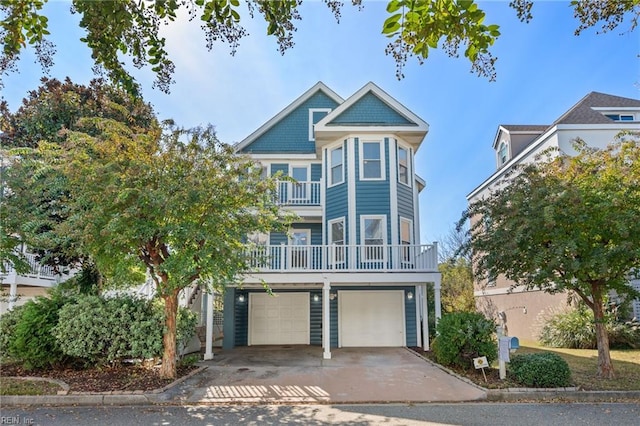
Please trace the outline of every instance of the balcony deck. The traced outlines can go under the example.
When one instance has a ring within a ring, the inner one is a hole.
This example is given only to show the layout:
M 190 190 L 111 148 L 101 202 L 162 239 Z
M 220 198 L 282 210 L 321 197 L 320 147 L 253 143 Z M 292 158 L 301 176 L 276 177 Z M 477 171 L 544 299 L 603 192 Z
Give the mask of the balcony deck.
M 279 181 L 277 186 L 276 203 L 282 206 L 321 206 L 321 182 L 315 181 L 296 182 L 286 181 Z
M 0 277 L 3 284 L 14 284 L 34 286 L 45 287 L 51 287 L 57 283 L 63 281 L 70 276 L 66 275 L 60 275 L 56 273 L 53 267 L 47 265 L 43 265 L 39 263 L 35 254 L 31 253 L 23 253 L 24 259 L 29 265 L 30 269 L 27 273 L 21 274 L 17 274 L 13 267 L 9 266 L 4 274 L 0 272 Z
M 308 246 L 274 245 L 255 246 L 247 249 L 246 253 L 250 261 L 250 265 L 254 271 L 261 273 L 341 272 L 437 272 L 437 243 L 422 245 L 316 245 Z

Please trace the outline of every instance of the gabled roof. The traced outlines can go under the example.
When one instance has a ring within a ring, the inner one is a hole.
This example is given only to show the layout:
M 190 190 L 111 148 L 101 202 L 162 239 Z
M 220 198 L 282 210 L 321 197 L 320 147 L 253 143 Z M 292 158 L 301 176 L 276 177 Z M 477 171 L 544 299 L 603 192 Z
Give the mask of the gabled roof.
M 500 140 L 500 135 L 503 131 L 509 134 L 520 134 L 541 135 L 545 130 L 549 128 L 549 125 L 506 125 L 504 124 L 499 126 L 495 136 L 493 144 L 493 148 L 496 149 Z
M 236 151 L 240 151 L 249 145 L 279 122 L 298 107 L 320 91 L 340 105 L 345 100 L 337 94 L 323 83 L 319 82 L 312 87 L 295 100 L 284 109 L 244 139 L 235 145 Z
M 591 92 L 583 98 L 553 123 L 552 125 L 561 124 L 609 124 L 615 122 L 596 110 L 598 109 L 611 108 L 613 109 L 620 108 L 640 108 L 640 100 L 622 97 L 596 92 Z
M 321 120 L 315 126 L 316 142 L 317 146 L 353 132 L 392 132 L 404 138 L 409 142 L 417 146 L 421 143 L 428 131 L 429 127 L 427 123 L 377 86 L 373 82 L 369 82 Z M 358 119 L 355 111 L 361 103 L 365 101 L 369 103 L 374 102 L 381 106 L 387 108 L 386 117 L 391 117 L 391 121 L 381 120 L 372 115 L 365 119 Z

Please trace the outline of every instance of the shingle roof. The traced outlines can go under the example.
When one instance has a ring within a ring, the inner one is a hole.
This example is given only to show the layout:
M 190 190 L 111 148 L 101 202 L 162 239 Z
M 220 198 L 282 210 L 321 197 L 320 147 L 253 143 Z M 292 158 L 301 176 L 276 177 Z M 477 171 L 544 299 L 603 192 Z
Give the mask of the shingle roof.
M 500 126 L 504 128 L 508 131 L 518 132 L 522 132 L 541 133 L 549 127 L 549 125 L 507 125 L 503 124 Z
M 614 122 L 601 113 L 592 108 L 613 108 L 640 107 L 640 100 L 622 97 L 596 92 L 591 92 L 582 99 L 555 121 L 552 125 L 561 124 L 605 124 Z

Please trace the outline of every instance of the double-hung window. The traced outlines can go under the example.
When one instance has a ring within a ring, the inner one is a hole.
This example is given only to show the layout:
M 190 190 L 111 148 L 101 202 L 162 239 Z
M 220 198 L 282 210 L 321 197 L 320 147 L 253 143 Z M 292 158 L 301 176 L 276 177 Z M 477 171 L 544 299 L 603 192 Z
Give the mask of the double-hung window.
M 361 216 L 361 237 L 363 244 L 363 254 L 362 256 L 364 261 L 377 261 L 385 259 L 385 246 L 384 248 L 386 237 L 386 221 L 384 216 Z
M 341 264 L 345 262 L 345 235 L 344 218 L 340 218 L 329 221 L 329 225 L 330 231 L 329 235 L 330 255 L 329 259 L 332 265 Z
M 409 162 L 409 153 L 408 149 L 398 146 L 398 178 L 399 182 L 410 186 L 411 182 L 409 177 L 410 173 Z
M 330 169 L 329 176 L 330 174 L 329 186 L 336 185 L 344 181 L 344 154 L 343 146 L 340 146 L 329 151 L 330 159 Z
M 382 180 L 385 178 L 384 171 L 384 166 L 383 143 L 379 141 L 362 141 L 360 145 L 360 180 Z
M 401 261 L 406 264 L 412 262 L 412 252 L 411 247 L 413 239 L 412 236 L 412 231 L 413 225 L 411 220 L 406 218 L 400 218 L 400 229 L 401 257 Z
M 498 156 L 499 156 L 499 165 L 502 165 L 506 163 L 508 159 L 508 148 L 507 143 L 503 141 L 500 145 Z

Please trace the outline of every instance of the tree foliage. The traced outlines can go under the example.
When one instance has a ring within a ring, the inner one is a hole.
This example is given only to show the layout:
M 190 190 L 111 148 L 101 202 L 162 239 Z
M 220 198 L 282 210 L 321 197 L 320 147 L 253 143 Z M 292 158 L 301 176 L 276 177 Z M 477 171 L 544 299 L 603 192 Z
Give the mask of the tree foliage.
M 268 232 L 273 229 L 284 229 L 290 221 L 275 203 L 276 178 L 261 179 L 260 172 L 249 158 L 237 155 L 232 148 L 219 142 L 212 127 L 185 130 L 166 125 L 164 134 L 136 133 L 125 124 L 111 120 L 85 118 L 80 120 L 80 127 L 87 132 L 71 131 L 64 150 L 49 146 L 61 160 L 62 169 L 70 182 L 72 204 L 68 224 L 102 271 L 115 281 L 131 282 L 137 271 L 140 280 L 146 271 L 154 281 L 158 295 L 163 299 L 165 308 L 165 326 L 162 374 L 167 377 L 175 377 L 176 317 L 179 291 L 197 281 L 213 290 L 220 290 L 237 280 L 239 274 L 251 269 L 244 250 L 244 237 L 251 232 Z
M 81 14 L 80 26 L 87 32 L 81 40 L 91 49 L 96 69 L 104 71 L 111 81 L 122 86 L 130 93 L 138 93 L 138 85 L 124 64 L 123 57 L 129 56 L 137 69 L 148 65 L 156 76 L 154 85 L 164 92 L 169 92 L 175 67 L 165 47 L 167 39 L 160 34 L 160 29 L 175 22 L 181 13 L 187 15 L 194 25 L 198 22 L 203 30 L 207 48 L 211 50 L 218 40 L 228 44 L 234 54 L 242 38 L 248 34 L 241 23 L 249 17 L 259 16 L 265 21 L 267 34 L 276 37 L 279 51 L 283 53 L 292 47 L 296 21 L 301 20 L 300 8 L 302 0 L 265 1 L 259 0 L 248 0 L 241 5 L 240 0 L 112 0 L 106 1 L 72 0 L 71 12 Z M 472 62 L 472 71 L 491 80 L 496 79 L 495 60 L 489 50 L 500 34 L 498 25 L 485 23 L 485 13 L 474 0 L 390 0 L 387 6 L 388 16 L 382 24 L 382 33 L 391 39 L 385 52 L 393 56 L 397 65 L 396 75 L 401 79 L 403 67 L 409 57 L 414 56 L 420 61 L 426 60 L 431 49 L 443 48 L 450 56 L 458 57 L 460 51 Z M 56 48 L 48 39 L 48 19 L 43 10 L 46 0 L 1 0 L 0 7 L 3 17 L 0 23 L 0 39 L 3 49 L 0 59 L 0 77 L 16 69 L 21 52 L 27 45 L 35 48 L 37 59 L 45 72 L 52 66 Z M 603 22 L 603 31 L 610 31 L 623 22 L 626 17 L 631 17 L 631 31 L 635 28 L 640 11 L 640 0 L 575 0 L 570 3 L 580 24 L 576 33 Z M 522 21 L 529 21 L 532 17 L 533 0 L 512 0 L 509 5 L 514 8 Z M 343 3 L 335 0 L 323 0 L 339 21 Z M 361 0 L 352 0 L 352 4 L 362 7 Z
M 471 263 L 464 258 L 460 258 L 444 263 L 440 263 L 438 268 L 442 275 L 441 288 L 441 301 L 444 312 L 472 312 L 476 310 L 473 289 L 473 285 L 472 268 Z
M 0 214 L 3 221 L 2 234 L 4 239 L 16 235 L 39 255 L 41 262 L 52 266 L 60 272 L 71 267 L 83 267 L 84 276 L 95 275 L 95 266 L 67 227 L 70 191 L 66 177 L 57 166 L 57 158 L 50 155 L 51 150 L 35 150 L 41 142 L 60 146 L 65 143 L 69 131 L 78 130 L 78 121 L 84 117 L 98 117 L 124 123 L 136 132 L 158 131 L 159 127 L 151 106 L 100 79 L 92 80 L 87 86 L 72 83 L 68 77 L 64 82 L 54 79 L 42 79 L 42 84 L 23 99 L 22 104 L 15 112 L 9 111 L 7 102 L 0 103 L 0 129 L 3 133 L 3 154 L 5 165 L 2 176 L 4 187 L 8 188 L 3 195 L 3 205 Z M 98 129 L 84 129 L 95 133 Z
M 475 271 L 480 279 L 502 274 L 508 279 L 529 289 L 540 288 L 549 293 L 574 291 L 594 313 L 599 355 L 598 374 L 604 377 L 613 377 L 613 371 L 609 355 L 609 341 L 604 325 L 604 305 L 607 293 L 612 290 L 622 297 L 640 297 L 628 282 L 629 277 L 640 272 L 640 157 L 640 143 L 636 137 L 630 137 L 601 150 L 588 148 L 584 143 L 576 143 L 577 156 L 559 154 L 552 159 L 515 168 L 492 194 L 471 204 L 459 222 L 462 227 L 470 218 L 475 218 L 470 231 L 471 238 L 467 248 L 473 250 Z

